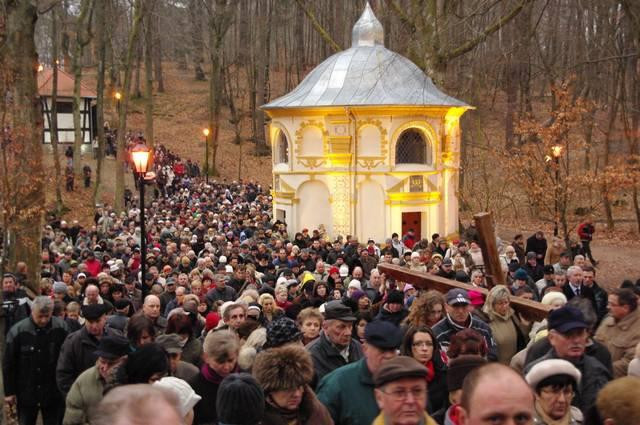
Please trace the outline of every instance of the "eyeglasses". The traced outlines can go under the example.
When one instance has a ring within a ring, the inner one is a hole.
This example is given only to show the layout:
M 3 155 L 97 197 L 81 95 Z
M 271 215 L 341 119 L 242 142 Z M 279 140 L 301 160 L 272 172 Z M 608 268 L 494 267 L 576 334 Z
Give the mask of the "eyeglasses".
M 426 389 L 424 388 L 402 389 L 399 388 L 388 392 L 380 390 L 385 394 L 392 398 L 393 400 L 398 401 L 402 401 L 407 400 L 410 393 L 414 400 L 423 398 L 426 394 Z
M 432 342 L 424 341 L 417 341 L 412 344 L 413 347 L 424 347 L 431 348 L 434 346 Z
M 568 386 L 560 388 L 555 387 L 551 387 L 543 388 L 540 392 L 553 398 L 558 398 L 562 395 L 564 395 L 566 399 L 571 399 L 574 397 L 575 393 L 572 387 Z

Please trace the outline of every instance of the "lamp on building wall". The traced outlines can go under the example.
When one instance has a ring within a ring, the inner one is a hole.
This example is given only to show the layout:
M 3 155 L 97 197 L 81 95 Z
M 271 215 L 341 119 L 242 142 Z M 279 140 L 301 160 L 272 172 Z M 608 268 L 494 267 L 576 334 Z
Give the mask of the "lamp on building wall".
M 141 265 L 140 269 L 141 273 L 141 282 L 144 282 L 144 278 L 146 271 L 146 253 L 147 249 L 146 242 L 145 215 L 144 196 L 145 176 L 151 163 L 151 152 L 147 146 L 143 144 L 138 144 L 132 149 L 131 156 L 135 171 L 139 179 L 140 213 L 141 243 Z

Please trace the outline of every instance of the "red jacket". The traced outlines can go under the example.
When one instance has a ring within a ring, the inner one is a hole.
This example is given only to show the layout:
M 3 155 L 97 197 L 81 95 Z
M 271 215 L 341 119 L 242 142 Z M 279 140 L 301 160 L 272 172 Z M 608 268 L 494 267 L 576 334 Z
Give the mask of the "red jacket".
M 101 262 L 95 259 L 94 260 L 90 260 L 86 259 L 84 263 L 85 264 L 87 268 L 87 272 L 93 277 L 95 277 L 100 273 L 101 269 Z

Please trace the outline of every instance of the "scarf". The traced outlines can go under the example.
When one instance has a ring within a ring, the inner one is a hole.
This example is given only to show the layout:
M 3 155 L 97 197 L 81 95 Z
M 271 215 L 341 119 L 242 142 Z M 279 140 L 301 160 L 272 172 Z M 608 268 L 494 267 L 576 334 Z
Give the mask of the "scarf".
M 564 417 L 558 420 L 553 419 L 545 413 L 542 407 L 536 399 L 535 404 L 535 409 L 537 414 L 543 422 L 547 425 L 570 425 L 571 421 L 571 408 L 572 407 L 568 406 L 568 410 Z
M 207 364 L 204 362 L 200 369 L 203 376 L 207 381 L 217 385 L 221 383 L 224 378 L 225 377 L 221 376 Z M 237 365 L 231 373 L 235 373 L 238 369 Z
M 429 360 L 425 366 L 427 369 L 427 375 L 426 380 L 427 378 L 427 383 L 431 383 L 435 377 L 435 370 L 434 365 L 432 360 Z

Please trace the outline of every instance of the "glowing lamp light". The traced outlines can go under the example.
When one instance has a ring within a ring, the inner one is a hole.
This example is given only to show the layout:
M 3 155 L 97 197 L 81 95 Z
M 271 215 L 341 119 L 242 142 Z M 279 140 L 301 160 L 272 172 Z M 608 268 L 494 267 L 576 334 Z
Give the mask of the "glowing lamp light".
M 206 129 L 203 129 L 203 135 L 206 137 L 208 137 L 210 133 L 210 130 L 208 128 L 204 128 Z
M 562 153 L 562 146 L 556 145 L 555 144 L 552 148 L 552 153 L 555 158 L 558 158 Z
M 43 65 L 41 64 L 39 64 L 37 71 L 40 72 L 42 72 L 44 69 Z
M 132 161 L 134 165 L 135 169 L 137 173 L 143 175 L 147 173 L 150 161 L 151 152 L 145 144 L 139 144 L 134 147 L 131 153 Z
M 120 101 L 122 96 L 120 92 L 115 92 L 114 96 L 116 100 Z

